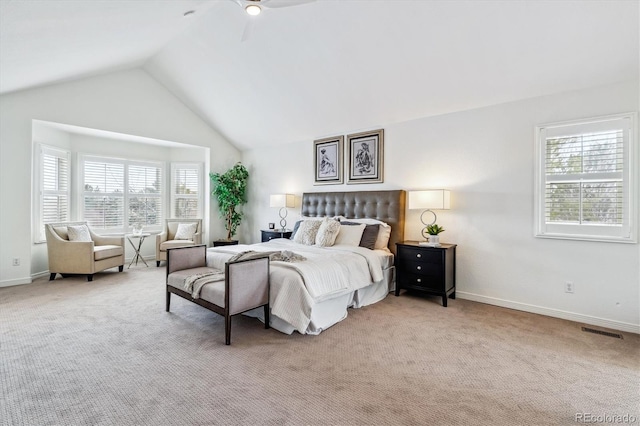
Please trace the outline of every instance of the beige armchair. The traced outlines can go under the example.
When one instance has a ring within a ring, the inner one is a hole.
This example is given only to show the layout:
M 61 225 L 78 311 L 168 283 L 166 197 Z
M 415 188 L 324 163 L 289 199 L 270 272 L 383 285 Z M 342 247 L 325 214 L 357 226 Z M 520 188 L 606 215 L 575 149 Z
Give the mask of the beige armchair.
M 167 259 L 167 249 L 170 248 L 184 247 L 202 244 L 202 219 L 165 219 L 165 228 L 162 233 L 156 235 L 156 263 L 158 268 L 160 266 L 160 262 Z M 191 224 L 196 222 L 197 226 L 195 233 L 183 239 L 175 239 L 180 224 Z
M 49 267 L 50 280 L 54 280 L 58 273 L 64 276 L 68 274 L 87 274 L 87 281 L 92 281 L 94 273 L 118 266 L 121 273 L 125 262 L 124 236 L 101 236 L 94 233 L 89 229 L 90 241 L 70 241 L 68 227 L 72 226 L 87 225 L 87 222 L 65 222 L 63 223 L 50 223 L 45 225 Z

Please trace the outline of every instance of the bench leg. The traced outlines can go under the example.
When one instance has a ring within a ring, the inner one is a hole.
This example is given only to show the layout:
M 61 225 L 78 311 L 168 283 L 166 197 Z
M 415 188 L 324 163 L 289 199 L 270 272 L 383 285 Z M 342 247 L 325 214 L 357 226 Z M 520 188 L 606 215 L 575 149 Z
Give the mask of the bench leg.
M 270 313 L 269 304 L 265 304 L 267 305 L 264 305 L 264 309 L 265 325 L 265 329 L 269 329 L 270 327 Z
M 169 312 L 170 310 L 171 292 L 167 291 L 166 294 L 166 312 Z
M 231 317 L 228 313 L 225 316 L 225 343 L 226 345 L 230 345 L 231 324 Z

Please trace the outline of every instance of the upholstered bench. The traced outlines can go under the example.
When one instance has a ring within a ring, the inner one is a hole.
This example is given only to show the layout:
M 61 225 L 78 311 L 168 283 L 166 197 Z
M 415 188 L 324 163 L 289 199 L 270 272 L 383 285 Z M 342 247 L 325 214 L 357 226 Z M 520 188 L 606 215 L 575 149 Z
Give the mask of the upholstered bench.
M 171 293 L 175 294 L 225 317 L 225 344 L 230 345 L 231 317 L 264 305 L 265 328 L 269 329 L 269 255 L 259 255 L 248 259 L 226 262 L 224 271 L 211 268 L 206 266 L 206 244 L 188 247 L 172 248 L 167 249 L 166 304 L 166 312 L 170 311 Z

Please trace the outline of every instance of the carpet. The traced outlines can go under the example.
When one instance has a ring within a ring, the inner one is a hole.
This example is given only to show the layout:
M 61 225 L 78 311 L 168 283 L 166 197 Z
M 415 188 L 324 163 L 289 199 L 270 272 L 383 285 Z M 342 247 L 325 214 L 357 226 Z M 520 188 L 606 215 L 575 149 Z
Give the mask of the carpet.
M 461 300 L 451 300 L 448 308 L 441 307 L 440 299 L 403 294 L 361 309 L 350 309 L 346 319 L 317 336 L 284 335 L 247 316 L 233 317 L 231 346 L 224 346 L 224 318 L 174 295 L 170 314 L 165 312 L 164 268 L 138 267 L 119 273 L 115 270 L 97 274 L 91 283 L 80 277 L 35 280 L 33 284 L 0 289 L 0 425 L 472 425 L 575 425 L 577 415 L 621 415 L 640 416 L 640 336 L 623 332 L 623 340 L 582 332 L 578 323 Z

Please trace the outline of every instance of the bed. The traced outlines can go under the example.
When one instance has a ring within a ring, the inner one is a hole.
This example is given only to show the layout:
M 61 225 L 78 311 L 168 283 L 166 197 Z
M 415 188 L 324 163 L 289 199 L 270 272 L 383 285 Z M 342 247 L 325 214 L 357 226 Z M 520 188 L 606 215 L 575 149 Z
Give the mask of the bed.
M 405 191 L 399 190 L 381 191 L 327 192 L 304 193 L 302 199 L 301 216 L 310 220 L 317 218 L 340 218 L 341 222 L 376 220 L 388 224 L 391 229 L 387 247 L 372 249 L 338 244 L 326 247 L 306 245 L 287 239 L 274 239 L 269 242 L 249 245 L 225 246 L 207 249 L 207 265 L 218 269 L 232 256 L 242 251 L 248 251 L 293 253 L 306 259 L 300 262 L 272 261 L 270 271 L 271 290 L 270 295 L 271 327 L 287 334 L 297 331 L 302 334 L 318 334 L 347 317 L 348 308 L 358 308 L 375 303 L 385 298 L 395 287 L 395 243 L 404 240 Z M 263 309 L 256 309 L 245 314 L 264 320 Z

